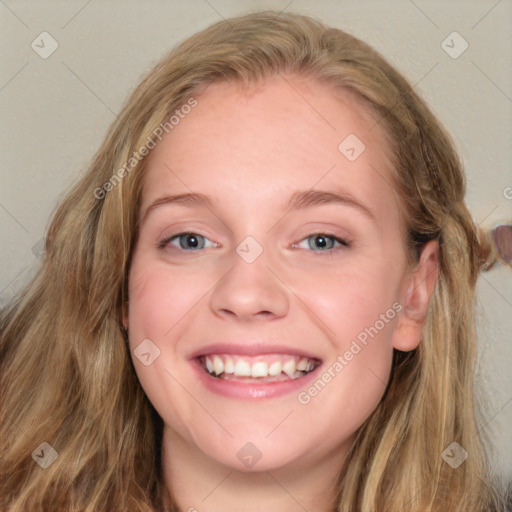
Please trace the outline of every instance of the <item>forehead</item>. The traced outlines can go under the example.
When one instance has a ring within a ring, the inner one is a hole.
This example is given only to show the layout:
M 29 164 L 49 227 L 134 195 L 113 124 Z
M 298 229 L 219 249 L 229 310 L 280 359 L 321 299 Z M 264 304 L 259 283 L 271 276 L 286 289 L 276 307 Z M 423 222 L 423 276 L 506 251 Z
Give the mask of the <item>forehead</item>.
M 236 83 L 219 82 L 212 84 L 196 97 L 197 105 L 163 138 L 150 155 L 144 183 L 142 209 L 151 201 L 164 193 L 178 193 L 199 192 L 224 200 L 228 197 L 232 205 L 238 203 L 242 212 L 250 199 L 266 206 L 277 205 L 293 189 L 309 189 L 336 190 L 351 193 L 364 199 L 378 209 L 385 210 L 396 206 L 388 162 L 390 153 L 385 134 L 376 119 L 352 93 L 334 90 L 332 86 L 296 77 L 276 75 L 246 90 Z

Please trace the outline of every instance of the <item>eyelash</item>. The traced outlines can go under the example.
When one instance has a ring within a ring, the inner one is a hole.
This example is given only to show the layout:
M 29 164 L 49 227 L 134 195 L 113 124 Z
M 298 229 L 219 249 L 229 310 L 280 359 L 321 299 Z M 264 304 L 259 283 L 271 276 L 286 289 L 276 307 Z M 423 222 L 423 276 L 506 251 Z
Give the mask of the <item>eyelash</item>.
M 320 250 L 312 250 L 313 252 L 318 253 L 323 256 L 328 255 L 332 256 L 336 252 L 342 250 L 351 246 L 350 242 L 345 239 L 336 236 L 325 232 L 315 232 L 300 240 L 299 243 L 310 238 L 322 236 L 321 237 L 332 240 L 340 244 L 339 246 L 328 249 Z M 206 240 L 209 240 L 202 235 L 192 232 L 182 232 L 165 238 L 158 243 L 158 248 L 163 249 L 171 242 L 180 238 L 180 237 L 192 235 L 196 237 L 200 237 Z M 174 247 L 177 249 L 186 252 L 195 252 L 203 249 L 203 248 L 187 250 L 180 247 Z M 293 247 L 298 246 L 295 243 Z
M 316 232 L 311 234 L 299 241 L 299 243 L 310 238 L 321 237 L 333 240 L 334 242 L 339 244 L 339 246 L 328 249 L 318 250 L 311 250 L 321 256 L 332 256 L 342 250 L 349 248 L 351 245 L 348 240 L 342 238 L 326 232 Z M 296 247 L 297 243 L 293 245 Z

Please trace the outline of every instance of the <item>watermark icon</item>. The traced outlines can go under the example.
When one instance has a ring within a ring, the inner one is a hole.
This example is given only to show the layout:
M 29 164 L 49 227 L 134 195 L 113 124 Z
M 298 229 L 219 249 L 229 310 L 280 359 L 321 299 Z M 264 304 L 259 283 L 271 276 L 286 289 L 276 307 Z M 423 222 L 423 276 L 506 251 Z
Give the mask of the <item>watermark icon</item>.
M 506 199 L 511 200 L 512 200 L 512 186 L 507 186 L 503 191 L 503 195 Z
M 348 365 L 350 361 L 366 347 L 368 343 L 368 337 L 373 339 L 389 322 L 395 318 L 396 314 L 402 311 L 403 307 L 399 302 L 395 302 L 386 312 L 380 315 L 378 320 L 371 326 L 366 328 L 357 335 L 356 339 L 352 340 L 349 348 L 342 355 L 338 355 L 336 359 L 313 383 L 307 390 L 299 392 L 297 398 L 300 404 L 305 405 L 309 404 L 313 398 L 319 394 L 326 386 L 330 382 Z
M 246 467 L 251 468 L 262 458 L 262 453 L 252 442 L 248 442 L 237 452 L 237 456 L 239 459 Z
M 46 469 L 56 460 L 58 456 L 58 452 L 47 442 L 42 442 L 32 453 L 32 458 L 41 468 Z
M 148 136 L 145 144 L 132 154 L 123 167 L 119 168 L 102 186 L 94 188 L 94 197 L 99 200 L 103 199 L 106 195 L 106 193 L 114 189 L 126 175 L 130 173 L 132 169 L 136 167 L 140 161 L 150 153 L 148 152 L 156 146 L 156 139 L 161 140 L 165 133 L 167 134 L 185 118 L 198 103 L 196 99 L 190 98 L 188 102 L 175 111 L 166 122 L 161 124 L 153 131 L 151 136 Z
M 236 247 L 236 251 L 238 254 L 246 263 L 251 264 L 261 255 L 263 251 L 263 247 L 252 237 L 248 236 Z
M 349 161 L 353 162 L 365 151 L 366 147 L 365 145 L 355 134 L 351 133 L 339 144 L 338 149 Z
M 43 31 L 33 40 L 31 44 L 31 48 L 43 59 L 47 59 L 56 51 L 59 46 L 58 42 L 47 32 Z
M 150 365 L 159 357 L 161 352 L 157 345 L 153 343 L 150 339 L 144 339 L 133 351 L 134 355 L 146 366 Z
M 469 46 L 468 42 L 457 32 L 455 31 L 450 34 L 443 40 L 441 44 L 441 48 L 453 59 L 457 59 L 466 51 Z
M 456 442 L 452 442 L 442 453 L 442 457 L 446 463 L 447 463 L 454 469 L 458 468 L 468 457 L 468 452 L 464 450 L 462 446 Z

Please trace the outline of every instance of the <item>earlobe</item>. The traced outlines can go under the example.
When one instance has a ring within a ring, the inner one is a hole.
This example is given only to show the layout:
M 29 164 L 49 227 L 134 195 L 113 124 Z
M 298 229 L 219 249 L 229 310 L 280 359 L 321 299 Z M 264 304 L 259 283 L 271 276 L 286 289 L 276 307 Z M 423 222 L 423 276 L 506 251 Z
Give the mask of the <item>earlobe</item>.
M 438 278 L 439 270 L 439 246 L 437 241 L 430 241 L 423 247 L 419 262 L 414 270 L 407 276 L 403 296 L 403 310 L 397 321 L 393 335 L 392 345 L 396 350 L 406 351 L 415 350 L 421 341 L 423 324 L 427 314 L 428 306 Z

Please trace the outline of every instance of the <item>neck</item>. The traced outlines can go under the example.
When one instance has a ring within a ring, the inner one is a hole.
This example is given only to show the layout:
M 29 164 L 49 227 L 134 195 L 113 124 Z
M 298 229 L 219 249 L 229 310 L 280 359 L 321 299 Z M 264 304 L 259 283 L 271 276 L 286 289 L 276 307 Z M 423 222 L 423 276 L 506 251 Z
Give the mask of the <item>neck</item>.
M 162 460 L 165 485 L 179 508 L 180 512 L 259 512 L 263 510 L 278 510 L 282 512 L 302 512 L 306 510 L 315 510 L 315 512 L 332 512 L 336 509 L 337 482 L 340 470 L 347 453 L 345 448 L 327 455 L 315 464 L 303 465 L 300 460 L 275 470 L 255 472 L 243 472 L 215 461 L 164 426 L 162 445 Z

